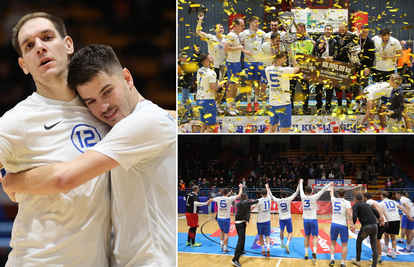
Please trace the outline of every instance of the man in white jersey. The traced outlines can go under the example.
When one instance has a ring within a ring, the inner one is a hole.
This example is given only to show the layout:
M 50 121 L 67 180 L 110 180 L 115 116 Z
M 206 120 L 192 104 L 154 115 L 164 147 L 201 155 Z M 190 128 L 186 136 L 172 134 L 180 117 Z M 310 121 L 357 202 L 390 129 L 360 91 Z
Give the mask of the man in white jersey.
M 16 173 L 49 163 L 66 161 L 74 159 L 103 138 L 110 128 L 92 116 L 79 97 L 67 85 L 68 63 L 69 57 L 74 51 L 73 41 L 66 33 L 65 25 L 61 19 L 46 13 L 40 12 L 28 14 L 22 17 L 14 28 L 12 34 L 12 43 L 19 56 L 18 62 L 24 73 L 32 75 L 37 91 L 3 115 L 0 121 L 0 165 L 9 173 Z M 77 188 L 48 196 L 42 196 L 22 193 L 16 194 L 14 200 L 20 204 L 13 226 L 10 245 L 12 248 L 6 266 L 10 267 L 31 266 L 108 266 L 110 249 L 110 195 L 108 174 L 105 173 L 88 182 Z
M 198 57 L 203 66 L 197 72 L 197 105 L 199 108 L 200 120 L 203 124 L 201 130 L 202 133 L 210 133 L 214 131 L 214 127 L 216 123 L 216 118 L 217 110 L 216 112 L 215 94 L 218 90 L 218 89 L 223 87 L 223 83 L 218 84 L 215 71 L 210 68 L 213 62 L 213 57 L 209 54 L 202 54 Z
M 255 16 L 248 19 L 249 29 L 244 30 L 241 34 L 241 40 L 244 45 L 246 51 L 250 51 L 253 55 L 246 55 L 244 59 L 245 63 L 245 71 L 247 75 L 247 85 L 254 90 L 254 108 L 256 112 L 259 111 L 258 101 L 260 93 L 260 98 L 264 97 L 265 91 L 261 91 L 259 87 L 261 72 L 263 65 L 258 56 L 262 45 L 265 39 L 265 32 L 259 29 L 259 18 Z M 247 94 L 247 111 L 250 112 L 252 111 L 251 97 L 251 93 L 249 91 Z
M 377 239 L 378 263 L 382 263 L 381 253 L 381 242 L 382 236 L 385 230 L 388 226 L 388 222 L 386 217 L 385 214 L 385 210 L 381 207 L 379 203 L 372 199 L 372 197 L 371 193 L 367 192 L 365 193 L 364 194 L 364 202 L 374 209 L 379 213 L 379 221 L 377 225 L 378 227 Z M 373 261 L 373 259 L 370 260 Z
M 227 104 L 226 108 L 230 116 L 236 116 L 239 112 L 236 107 L 235 99 L 237 94 L 237 85 L 240 81 L 240 73 L 242 72 L 241 63 L 241 52 L 244 52 L 248 56 L 254 55 L 250 52 L 245 50 L 242 44 L 240 35 L 243 31 L 245 26 L 243 19 L 239 18 L 235 18 L 233 21 L 234 29 L 226 37 L 224 44 L 224 51 L 228 53 L 226 63 L 227 69 L 227 73 L 229 84 L 229 91 L 227 95 Z
M 215 35 L 203 32 L 201 24 L 203 23 L 204 13 L 201 12 L 198 16 L 199 20 L 197 25 L 196 32 L 202 39 L 207 42 L 208 46 L 208 54 L 212 55 L 213 61 L 213 66 L 215 73 L 216 71 L 216 76 L 219 81 L 223 81 L 225 74 L 225 69 L 226 53 L 224 50 L 224 44 L 226 37 L 224 34 L 224 28 L 222 24 L 216 24 L 214 30 L 216 34 Z M 221 101 L 223 97 L 223 92 L 219 92 L 220 90 L 215 94 L 215 98 L 217 110 L 218 114 L 223 114 L 224 110 L 220 106 Z
M 351 223 L 351 227 L 355 226 L 352 219 L 351 204 L 349 201 L 344 199 L 345 195 L 345 189 L 338 189 L 338 198 L 334 197 L 334 187 L 332 183 L 330 193 L 332 205 L 332 220 L 330 233 L 331 239 L 330 249 L 331 259 L 329 266 L 335 266 L 335 257 L 334 259 L 335 252 L 335 248 L 338 236 L 340 235 L 342 246 L 341 257 L 342 255 L 341 267 L 345 267 L 345 262 L 348 251 L 348 246 L 347 248 L 348 240 L 348 219 Z
M 380 82 L 370 85 L 359 93 L 364 94 L 367 101 L 367 109 L 365 114 L 358 127 L 363 127 L 364 123 L 369 119 L 369 127 L 373 127 L 373 120 L 376 113 L 378 113 L 380 120 L 385 122 L 385 115 L 384 111 L 389 100 L 391 94 L 392 88 L 388 82 Z
M 287 52 L 279 52 L 274 59 L 274 66 L 266 67 L 265 71 L 266 75 L 266 79 L 262 79 L 262 83 L 269 84 L 269 110 L 272 114 L 270 117 L 270 122 L 271 126 L 268 132 L 271 133 L 275 133 L 280 120 L 281 132 L 284 133 L 288 133 L 292 118 L 291 99 L 290 91 L 289 76 L 298 72 L 300 68 L 296 65 L 296 61 L 292 55 L 292 62 L 294 67 L 283 67 L 283 65 L 287 60 Z
M 260 244 L 262 248 L 261 254 L 265 256 L 270 257 L 270 236 L 271 228 L 270 215 L 272 196 L 271 198 L 269 186 L 267 183 L 265 186 L 266 188 L 261 189 L 262 198 L 259 199 L 259 203 L 253 206 L 257 206 L 258 213 L 257 218 L 257 228 L 260 241 Z M 263 235 L 266 239 L 267 253 L 265 251 L 264 244 L 264 240 Z
M 112 127 L 111 131 L 97 144 L 72 161 L 47 165 L 22 173 L 16 174 L 5 179 L 3 185 L 7 190 L 32 194 L 53 194 L 57 192 L 65 192 L 81 185 L 98 175 L 111 170 L 111 216 L 114 232 L 111 260 L 112 266 L 175 266 L 176 260 L 176 199 L 175 195 L 176 176 L 175 172 L 176 160 L 176 130 L 175 121 L 170 114 L 142 97 L 134 86 L 132 77 L 129 71 L 121 66 L 111 47 L 103 45 L 90 45 L 77 52 L 71 60 L 69 67 L 68 85 L 74 92 L 78 91 L 80 96 L 95 117 Z M 90 142 L 91 133 L 87 131 L 81 145 L 87 147 Z M 80 214 L 90 211 L 87 206 Z M 79 212 L 72 217 L 78 219 Z M 81 266 L 101 266 L 99 265 L 83 265 Z M 91 248 L 82 248 L 87 251 Z
M 390 36 L 390 30 L 386 27 L 380 30 L 380 36 L 375 36 L 371 39 L 374 43 L 376 51 L 376 58 L 375 63 L 373 69 L 372 78 L 374 82 L 388 82 L 391 74 L 395 73 L 395 65 L 397 60 L 403 56 L 403 53 L 401 45 L 399 41 L 393 37 Z
M 400 205 L 396 202 L 392 200 L 388 199 L 389 193 L 385 191 L 381 193 L 381 200 L 382 200 L 380 204 L 384 210 L 388 222 L 388 226 L 385 230 L 384 237 L 384 249 L 388 256 L 393 257 L 391 258 L 396 259 L 396 238 L 395 236 L 399 234 L 400 224 L 400 217 L 398 209 L 401 209 L 406 215 L 407 213 L 407 217 L 410 221 L 414 220 L 412 218 L 404 207 Z M 392 246 L 392 252 L 388 252 L 389 236 L 391 236 Z
M 401 220 L 401 228 L 405 228 L 406 234 L 406 248 L 405 248 L 399 251 L 403 252 L 408 253 L 414 249 L 414 244 L 413 240 L 412 231 L 414 228 L 414 221 L 410 221 L 408 218 L 407 214 L 403 214 L 403 216 Z M 396 197 L 407 211 L 409 216 L 414 217 L 414 205 L 411 200 L 406 197 L 405 196 L 405 192 L 401 190 L 396 192 Z
M 317 212 L 316 208 L 316 203 L 319 198 L 329 187 L 333 185 L 333 182 L 326 185 L 316 194 L 312 196 L 312 188 L 308 185 L 305 190 L 306 194 L 304 193 L 303 186 L 303 179 L 299 179 L 300 194 L 302 202 L 303 215 L 305 235 L 305 259 L 309 259 L 308 250 L 310 237 L 311 233 L 313 237 L 313 246 L 312 261 L 315 265 L 317 257 L 318 232 Z
M 281 195 L 281 199 L 274 197 L 270 190 L 270 195 L 273 201 L 277 202 L 279 213 L 280 238 L 281 242 L 281 248 L 285 248 L 286 252 L 289 254 L 290 252 L 289 245 L 292 238 L 293 234 L 292 235 L 293 230 L 291 218 L 291 203 L 299 193 L 299 186 L 298 186 L 296 191 L 289 197 L 287 197 L 287 192 L 282 190 Z M 286 245 L 284 245 L 284 232 L 285 226 L 288 234 L 287 241 Z
M 229 197 L 229 191 L 227 187 L 222 190 L 223 196 L 214 198 L 211 200 L 216 202 L 218 207 L 217 222 L 221 231 L 220 234 L 220 247 L 224 255 L 230 252 L 230 249 L 227 248 L 228 240 L 228 235 L 230 228 L 230 213 L 233 202 L 241 197 L 243 185 L 239 183 L 239 191 L 238 195 Z

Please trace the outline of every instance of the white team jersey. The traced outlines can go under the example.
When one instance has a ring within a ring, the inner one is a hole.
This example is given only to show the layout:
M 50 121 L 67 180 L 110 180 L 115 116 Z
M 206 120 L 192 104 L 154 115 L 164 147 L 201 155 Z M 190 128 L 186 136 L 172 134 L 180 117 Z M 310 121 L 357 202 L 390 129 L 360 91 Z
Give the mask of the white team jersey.
M 202 67 L 197 71 L 197 94 L 196 96 L 197 100 L 215 99 L 215 94 L 210 88 L 211 83 L 216 83 L 217 81 L 216 72 L 210 68 Z
M 265 34 L 265 39 L 271 39 L 271 36 L 273 32 L 271 31 Z M 280 37 L 281 40 L 286 34 L 286 32 L 284 31 L 279 31 Z
M 367 204 L 372 207 L 373 203 L 377 201 L 372 200 L 374 199 L 370 199 L 366 201 L 366 205 Z M 385 214 L 383 211 L 383 216 L 384 222 L 387 222 L 387 219 Z M 378 203 L 380 206 L 381 207 L 380 203 Z
M 270 217 L 271 203 L 272 199 L 271 196 L 268 195 L 268 196 L 260 198 L 258 203 L 256 205 L 258 209 L 257 223 L 261 223 L 270 221 Z
M 283 45 L 281 44 L 280 44 L 278 49 L 272 46 L 271 40 L 268 40 L 262 44 L 259 54 L 259 59 L 262 63 L 263 62 L 264 67 L 271 66 L 273 65 L 275 54 L 278 51 L 284 51 Z
M 380 202 L 380 204 L 385 212 L 385 214 L 389 222 L 396 221 L 400 221 L 400 218 L 397 206 L 398 203 L 394 201 L 387 198 Z
M 19 208 L 13 226 L 10 246 L 13 248 L 5 265 L 9 267 L 34 266 L 108 266 L 110 251 L 110 206 L 109 173 L 106 173 L 68 192 L 49 195 L 16 194 L 16 199 L 19 204 Z M 85 106 L 79 96 L 68 102 L 45 98 L 37 93 L 34 93 L 5 114 L 0 120 L 0 161 L 8 173 L 15 173 L 51 163 L 65 162 L 73 160 L 101 140 L 109 130 L 109 126 L 96 119 Z
M 291 203 L 295 197 L 296 197 L 299 192 L 298 189 L 292 196 L 285 198 L 280 199 L 272 196 L 272 200 L 276 202 L 278 206 L 279 214 L 279 220 L 283 220 L 290 219 L 291 217 Z
M 257 57 L 260 51 L 261 46 L 265 39 L 265 32 L 261 30 L 260 29 L 255 32 L 251 31 L 250 29 L 246 29 L 240 34 L 241 38 L 241 41 L 244 42 L 244 49 L 251 52 L 255 55 L 251 56 L 245 54 L 245 61 L 248 62 L 257 62 L 261 61 Z
M 225 42 L 230 44 L 230 47 L 236 47 L 240 45 L 241 45 L 241 40 L 239 35 L 238 35 L 233 31 L 231 31 L 227 36 Z M 241 60 L 241 50 L 237 50 L 235 51 L 228 51 L 227 58 L 227 62 L 240 62 Z
M 213 63 L 213 67 L 218 69 L 220 65 L 224 64 L 226 59 L 226 55 L 224 49 L 224 43 L 226 39 L 226 35 L 222 35 L 221 41 L 216 35 L 209 34 L 205 34 L 205 40 L 208 44 L 208 52 L 212 57 L 214 61 Z
M 363 93 L 366 94 L 366 98 L 369 100 L 375 100 L 379 99 L 383 96 L 388 97 L 390 97 L 391 93 L 393 89 L 388 82 L 380 82 L 378 83 L 377 83 L 370 85 L 364 89 L 363 88 Z
M 294 68 L 290 67 L 274 66 L 266 67 L 265 71 L 268 85 L 270 89 L 269 92 L 269 105 L 274 106 L 279 106 L 286 105 L 291 103 L 290 98 L 291 93 L 290 92 L 289 75 L 294 73 Z
M 321 190 L 316 194 L 314 195 L 309 196 L 304 194 L 303 187 L 303 183 L 300 183 L 300 195 L 302 200 L 303 218 L 304 219 L 317 219 L 317 210 L 316 203 L 319 198 L 330 186 L 330 184 L 328 184 Z
M 175 266 L 176 260 L 176 195 L 175 191 L 176 177 L 176 122 L 171 115 L 150 101 L 144 100 L 139 102 L 131 114 L 116 124 L 102 141 L 92 149 L 117 161 L 121 165 L 111 171 L 112 222 L 115 234 L 112 247 L 113 253 L 111 261 L 112 266 Z
M 410 210 L 409 214 L 410 214 L 411 217 L 414 217 L 414 206 L 411 200 L 406 197 L 403 196 L 400 198 L 401 206 L 404 206 L 406 208 L 404 205 L 404 203 L 407 203 Z M 406 215 L 405 212 L 404 214 Z
M 224 219 L 229 219 L 230 217 L 230 213 L 232 205 L 231 204 L 236 200 L 236 196 L 226 197 L 222 196 L 224 197 L 217 197 L 213 199 L 216 203 L 218 208 L 218 211 L 217 218 Z
M 388 42 L 384 44 L 381 38 L 381 37 L 377 35 L 372 38 L 372 40 L 374 43 L 376 51 L 375 56 L 376 54 L 376 58 L 374 66 L 377 70 L 384 71 L 393 71 L 395 68 L 396 59 L 388 59 L 386 60 L 380 59 L 378 58 L 384 55 L 393 56 L 397 55 L 397 51 L 402 50 L 402 49 L 401 45 L 399 41 L 393 37 L 390 36 Z
M 333 212 L 332 215 L 332 223 L 335 223 L 340 225 L 347 226 L 348 225 L 347 218 L 347 208 L 351 209 L 351 204 L 349 201 L 342 198 L 338 198 L 332 197 L 331 199 Z

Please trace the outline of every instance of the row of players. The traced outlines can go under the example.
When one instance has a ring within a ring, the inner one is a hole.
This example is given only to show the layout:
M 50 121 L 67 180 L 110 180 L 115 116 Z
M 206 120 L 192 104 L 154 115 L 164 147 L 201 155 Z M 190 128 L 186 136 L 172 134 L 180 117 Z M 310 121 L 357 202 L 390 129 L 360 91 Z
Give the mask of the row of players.
M 285 47 L 280 41 L 273 38 L 277 33 L 278 39 L 283 39 L 286 32 L 278 32 L 279 22 L 277 18 L 273 18 L 270 24 L 271 31 L 267 33 L 259 29 L 259 20 L 256 16 L 248 19 L 249 29 L 245 29 L 244 19 L 235 18 L 233 22 L 234 28 L 228 35 L 224 34 L 224 28 L 222 24 L 215 24 L 215 34 L 210 34 L 202 31 L 202 26 L 204 14 L 200 12 L 196 32 L 202 39 L 208 43 L 208 53 L 214 58 L 213 67 L 218 77 L 221 81 L 226 74 L 222 72 L 227 67 L 227 74 L 230 84 L 227 94 L 227 103 L 226 107 L 229 114 L 233 116 L 239 113 L 235 105 L 234 99 L 237 93 L 237 86 L 235 77 L 242 72 L 241 63 L 241 52 L 245 55 L 245 68 L 248 86 L 254 88 L 254 110 L 259 111 L 258 99 L 262 100 L 262 107 L 265 107 L 265 95 L 266 87 L 259 87 L 261 73 L 260 66 L 268 66 L 272 64 L 271 56 L 278 52 L 284 51 Z M 400 42 L 390 35 L 389 28 L 384 28 L 380 31 L 380 35 L 371 39 L 368 35 L 370 30 L 367 25 L 363 25 L 358 36 L 348 30 L 348 24 L 344 22 L 339 25 L 338 33 L 333 33 L 332 25 L 327 25 L 323 35 L 315 42 L 306 31 L 306 24 L 298 23 L 296 35 L 299 41 L 290 47 L 297 52 L 314 55 L 329 60 L 333 59 L 346 63 L 357 64 L 357 71 L 358 83 L 362 83 L 366 86 L 368 78 L 371 72 L 374 82 L 388 81 L 390 76 L 395 71 L 395 61 L 403 55 Z M 317 85 L 317 108 L 322 109 L 322 85 Z M 359 43 L 358 56 L 350 53 L 349 45 Z M 327 90 L 326 110 L 330 110 L 330 105 L 333 90 Z M 356 96 L 358 89 L 354 93 L 350 88 L 346 89 L 347 106 L 349 105 L 352 93 Z M 309 91 L 309 83 L 303 80 L 298 79 L 307 95 Z M 223 94 L 215 94 L 218 112 L 223 113 L 219 105 Z M 252 110 L 250 94 L 247 94 L 247 112 Z M 305 96 L 304 111 L 308 111 L 308 96 Z M 342 90 L 337 90 L 337 97 L 342 98 Z M 292 95 L 294 91 L 297 79 L 293 80 Z M 338 105 L 342 106 L 342 101 L 338 101 Z M 360 57 L 355 63 L 355 57 Z
M 279 208 L 279 221 L 281 245 L 289 255 L 290 251 L 289 245 L 292 238 L 291 203 L 300 191 L 303 210 L 303 224 L 305 232 L 305 244 L 304 259 L 309 259 L 310 234 L 313 237 L 312 261 L 315 265 L 317 258 L 318 232 L 317 209 L 317 201 L 325 191 L 329 189 L 333 208 L 331 230 L 331 242 L 330 247 L 331 257 L 330 266 L 335 266 L 335 246 L 339 234 L 342 244 L 341 267 L 345 267 L 345 261 L 348 250 L 348 219 L 350 223 L 350 229 L 354 234 L 356 229 L 355 223 L 359 219 L 361 226 L 356 242 L 356 258 L 351 259 L 355 265 L 360 266 L 361 262 L 362 241 L 369 235 L 373 253 L 372 266 L 376 266 L 377 262 L 381 263 L 381 240 L 383 233 L 385 242 L 384 252 L 388 252 L 388 247 L 390 236 L 392 243 L 392 250 L 386 255 L 396 259 L 396 237 L 399 233 L 400 225 L 400 216 L 397 209 L 402 209 L 403 215 L 400 227 L 405 228 L 406 236 L 406 248 L 401 251 L 408 253 L 414 249 L 414 240 L 411 233 L 414 228 L 414 205 L 405 195 L 404 191 L 398 191 L 396 196 L 402 205 L 388 198 L 388 191 L 381 194 L 382 201 L 379 203 L 373 200 L 370 193 L 361 194 L 355 193 L 355 204 L 351 209 L 351 202 L 345 199 L 345 189 L 338 189 L 338 197 L 334 197 L 334 183 L 330 183 L 317 193 L 313 194 L 312 188 L 308 186 L 303 190 L 303 180 L 300 179 L 298 188 L 294 194 L 288 197 L 286 192 L 281 192 L 281 198 L 277 198 L 272 195 L 268 185 L 261 192 L 262 198 L 255 200 L 247 200 L 247 194 L 242 192 L 244 187 L 239 184 L 239 192 L 237 196 L 229 196 L 229 190 L 225 187 L 222 192 L 223 196 L 210 199 L 206 202 L 198 202 L 198 186 L 193 186 L 193 191 L 186 196 L 186 213 L 187 223 L 190 228 L 186 245 L 193 247 L 201 246 L 201 243 L 194 242 L 198 225 L 198 207 L 216 202 L 218 207 L 217 222 L 220 229 L 220 245 L 224 255 L 231 251 L 227 248 L 230 225 L 230 216 L 231 204 L 237 199 L 241 199 L 236 205 L 237 211 L 235 218 L 235 224 L 238 236 L 238 242 L 232 262 L 234 266 L 241 266 L 239 260 L 244 251 L 246 226 L 250 218 L 250 211 L 257 205 L 257 229 L 262 249 L 262 255 L 270 257 L 270 211 L 271 201 L 276 202 Z M 284 245 L 284 233 L 286 227 L 288 235 L 286 245 Z
M 265 68 L 260 82 L 265 86 L 269 86 L 269 105 L 270 125 L 268 133 L 275 133 L 279 126 L 282 133 L 288 133 L 292 123 L 291 93 L 289 87 L 290 76 L 296 74 L 300 69 L 293 55 L 293 50 L 290 50 L 291 60 L 294 67 L 283 67 L 289 58 L 287 52 L 281 52 L 274 55 L 274 64 Z M 365 122 L 369 121 L 372 127 L 376 110 L 380 110 L 379 111 L 382 128 L 385 124 L 385 115 L 388 115 L 387 128 L 389 132 L 402 132 L 403 123 L 405 120 L 405 128 L 411 130 L 411 123 L 407 114 L 403 114 L 404 106 L 403 92 L 400 86 L 402 82 L 402 77 L 398 74 L 391 74 L 389 83 L 385 82 L 376 83 L 365 88 L 365 89 L 359 93 L 368 99 L 366 112 L 358 127 L 363 127 Z M 202 124 L 201 132 L 213 133 L 216 126 L 216 116 L 218 107 L 215 101 L 215 93 L 226 84 L 218 82 L 216 73 L 212 67 L 214 60 L 212 56 L 206 53 L 199 56 L 199 59 L 203 66 L 197 71 L 197 79 L 198 85 L 196 98 Z

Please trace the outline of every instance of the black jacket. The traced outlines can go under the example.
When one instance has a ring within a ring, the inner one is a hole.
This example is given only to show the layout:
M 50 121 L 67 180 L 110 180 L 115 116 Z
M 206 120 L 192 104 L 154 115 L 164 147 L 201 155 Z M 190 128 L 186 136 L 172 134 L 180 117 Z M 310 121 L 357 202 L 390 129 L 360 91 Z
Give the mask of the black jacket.
M 255 200 L 249 201 L 248 199 L 246 200 L 242 200 L 236 204 L 237 212 L 235 216 L 235 220 L 237 221 L 241 221 L 243 220 L 248 222 L 250 218 L 250 206 L 258 203 L 259 201 L 260 200 Z
M 404 109 L 404 103 L 403 92 L 401 87 L 396 88 L 398 89 L 393 89 L 391 93 L 390 100 L 390 104 L 387 109 L 395 112 L 389 116 L 394 119 L 401 120 L 402 118 L 402 113 Z
M 360 39 L 360 37 L 356 37 L 356 41 L 360 44 L 361 48 L 361 53 L 359 54 L 361 65 L 364 69 L 367 68 L 372 68 L 374 63 L 375 57 L 375 47 L 374 43 L 370 37 L 368 37 L 365 39 Z
M 338 53 L 338 43 L 336 38 L 332 37 L 328 42 L 329 48 L 329 56 L 335 58 L 337 57 Z M 316 43 L 312 52 L 312 55 L 320 57 L 322 57 L 323 53 L 326 51 L 326 47 L 325 46 L 321 49 L 319 49 L 319 45 L 320 45 L 322 39 L 324 40 L 323 35 L 317 39 Z
M 337 40 L 338 44 L 338 54 L 336 58 L 333 58 L 336 60 L 342 62 L 347 63 L 351 62 L 349 60 L 348 53 L 348 49 L 346 48 L 348 44 L 352 42 L 357 43 L 356 38 L 356 36 L 350 32 L 344 36 L 339 35 L 341 34 L 336 35 L 335 38 Z
M 379 213 L 373 208 L 364 202 L 360 201 L 361 202 L 356 202 L 352 208 L 353 212 L 353 220 L 354 224 L 355 224 L 358 218 L 361 223 L 362 226 L 371 224 L 375 224 L 377 223 L 377 219 L 379 219 Z

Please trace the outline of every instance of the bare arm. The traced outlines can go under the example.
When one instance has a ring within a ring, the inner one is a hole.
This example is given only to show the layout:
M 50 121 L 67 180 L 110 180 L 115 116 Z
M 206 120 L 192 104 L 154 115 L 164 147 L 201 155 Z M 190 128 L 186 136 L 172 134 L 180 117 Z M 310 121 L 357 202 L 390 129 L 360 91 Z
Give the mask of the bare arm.
M 355 228 L 355 225 L 353 221 L 352 213 L 351 208 L 347 208 L 346 213 L 347 211 L 347 218 L 350 222 L 351 224 L 351 228 Z
M 225 42 L 224 45 L 224 51 L 227 52 L 231 52 L 239 50 L 244 50 L 244 47 L 241 45 L 234 47 L 232 47 L 230 43 Z
M 334 188 L 333 183 L 331 186 L 330 197 L 333 198 L 334 194 Z
M 199 19 L 198 22 L 196 29 L 196 33 L 202 37 L 203 38 L 205 38 L 206 34 L 206 33 L 202 31 L 202 26 L 201 26 L 204 16 L 203 12 L 202 14 L 201 12 L 198 16 Z
M 383 224 L 384 226 L 385 221 L 384 223 L 383 211 L 382 208 L 378 203 L 374 201 L 373 203 L 373 207 L 378 211 L 380 217 L 379 219 L 381 227 Z
M 404 207 L 398 204 L 397 203 L 397 207 L 403 211 L 406 215 L 409 220 L 412 221 L 413 221 L 413 219 Z
M 241 198 L 241 196 L 243 189 L 243 185 L 241 184 L 239 184 L 239 190 L 240 188 L 238 195 L 236 196 L 236 200 L 237 199 Z
M 49 195 L 68 191 L 120 165 L 119 163 L 111 158 L 105 155 L 95 151 L 87 151 L 80 156 L 73 160 L 65 163 L 55 163 L 46 165 L 23 172 L 15 174 L 7 174 L 3 179 L 3 189 L 7 192 L 12 192 L 42 195 Z

